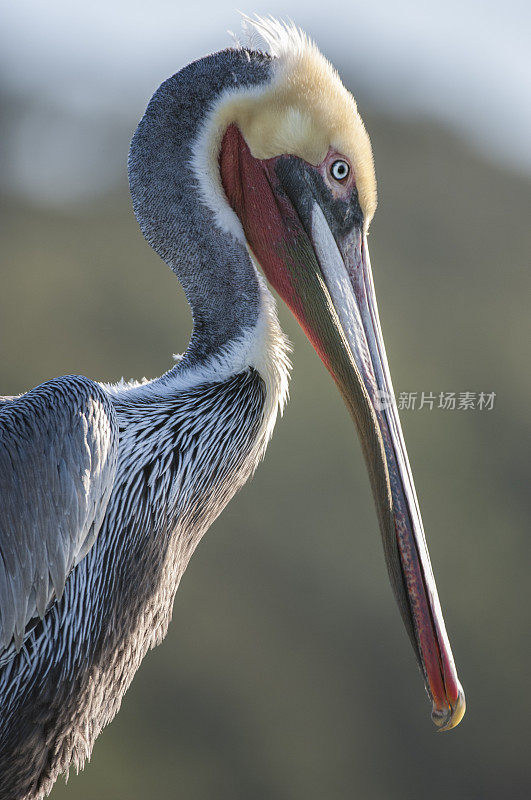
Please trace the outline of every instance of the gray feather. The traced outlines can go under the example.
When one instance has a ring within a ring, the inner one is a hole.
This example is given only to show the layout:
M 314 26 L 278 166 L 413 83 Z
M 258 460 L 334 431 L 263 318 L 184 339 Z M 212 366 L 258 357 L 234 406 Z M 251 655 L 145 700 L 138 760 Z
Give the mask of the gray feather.
M 105 510 L 116 469 L 118 435 L 114 409 L 108 397 L 98 385 L 86 378 L 68 376 L 44 383 L 22 396 L 0 404 L 0 610 L 0 653 L 7 648 L 14 637 L 17 650 L 21 646 L 27 625 L 34 616 L 42 617 L 53 598 L 61 596 L 69 574 L 94 542 Z

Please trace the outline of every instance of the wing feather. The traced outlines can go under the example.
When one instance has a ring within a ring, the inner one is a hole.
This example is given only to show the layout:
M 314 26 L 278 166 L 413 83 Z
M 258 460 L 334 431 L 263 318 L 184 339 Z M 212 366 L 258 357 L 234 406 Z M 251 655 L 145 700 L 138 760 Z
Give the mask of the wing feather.
M 22 645 L 27 624 L 34 616 L 42 617 L 53 600 L 61 597 L 68 575 L 94 544 L 106 509 L 115 476 L 118 446 L 118 427 L 111 399 L 98 384 L 79 376 L 67 376 L 49 381 L 16 398 L 3 398 L 0 402 L 0 654 L 13 640 L 17 649 Z

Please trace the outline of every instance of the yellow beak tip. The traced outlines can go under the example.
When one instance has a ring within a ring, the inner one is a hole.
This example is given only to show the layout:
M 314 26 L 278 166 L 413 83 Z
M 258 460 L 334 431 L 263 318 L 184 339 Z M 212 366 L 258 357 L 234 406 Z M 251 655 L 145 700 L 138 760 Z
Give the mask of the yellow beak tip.
M 466 701 L 464 691 L 460 685 L 457 699 L 454 705 L 451 705 L 447 708 L 443 710 L 434 706 L 432 712 L 432 719 L 436 727 L 438 732 L 447 731 L 452 729 L 459 725 L 465 714 L 466 710 Z

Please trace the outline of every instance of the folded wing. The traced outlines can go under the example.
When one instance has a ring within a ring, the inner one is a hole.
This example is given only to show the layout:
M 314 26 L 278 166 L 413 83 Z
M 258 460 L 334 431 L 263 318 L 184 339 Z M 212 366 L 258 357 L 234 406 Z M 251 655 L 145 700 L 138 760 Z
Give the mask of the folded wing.
M 67 376 L 49 381 L 16 398 L 5 398 L 0 401 L 0 655 L 13 643 L 18 651 L 21 647 L 26 629 L 32 618 L 43 616 L 53 601 L 61 597 L 68 575 L 94 544 L 104 516 L 115 477 L 118 446 L 118 427 L 113 406 L 108 396 L 99 385 L 81 376 Z

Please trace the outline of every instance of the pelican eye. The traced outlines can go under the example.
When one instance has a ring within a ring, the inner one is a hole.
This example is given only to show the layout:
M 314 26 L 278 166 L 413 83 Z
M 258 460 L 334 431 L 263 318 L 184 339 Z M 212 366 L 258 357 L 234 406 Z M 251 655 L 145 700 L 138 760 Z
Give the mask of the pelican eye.
M 346 161 L 341 159 L 337 159 L 331 164 L 330 169 L 330 173 L 333 178 L 337 181 L 341 182 L 345 181 L 349 174 L 350 170 L 350 165 Z

